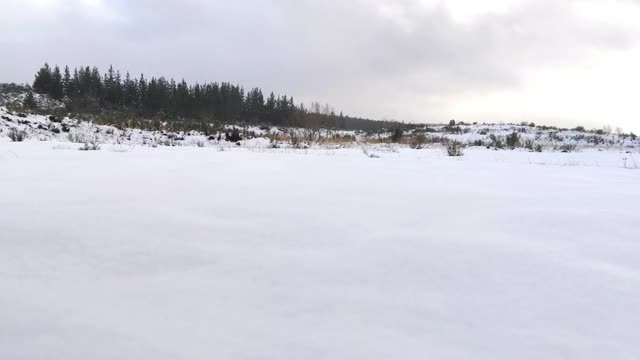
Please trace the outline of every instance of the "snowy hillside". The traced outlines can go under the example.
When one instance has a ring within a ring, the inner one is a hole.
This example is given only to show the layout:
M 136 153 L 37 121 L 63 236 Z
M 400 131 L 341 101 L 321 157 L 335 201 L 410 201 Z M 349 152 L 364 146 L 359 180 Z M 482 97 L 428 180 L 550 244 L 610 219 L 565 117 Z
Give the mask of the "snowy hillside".
M 464 148 L 475 147 L 488 147 L 496 150 L 511 149 L 523 149 L 531 151 L 557 151 L 570 152 L 583 149 L 609 149 L 636 152 L 640 147 L 640 141 L 635 134 L 617 134 L 602 130 L 594 131 L 558 129 L 552 127 L 508 124 L 467 124 L 414 126 L 401 132 L 399 136 L 394 136 L 392 128 L 374 133 L 370 132 L 321 129 L 305 129 L 268 127 L 226 126 L 222 129 L 212 127 L 205 133 L 198 131 L 173 131 L 167 122 L 158 122 L 158 129 L 153 131 L 119 126 L 100 125 L 72 118 L 33 114 L 25 111 L 11 111 L 8 107 L 22 104 L 26 95 L 20 94 L 0 94 L 0 118 L 0 138 L 9 136 L 12 131 L 21 133 L 24 138 L 41 141 L 64 141 L 82 144 L 88 143 L 135 146 L 180 146 L 219 147 L 238 146 L 264 148 L 338 148 L 389 145 L 421 149 L 427 147 L 441 147 L 452 141 Z M 60 110 L 64 105 L 45 96 L 37 95 L 35 101 L 41 109 Z M 236 127 L 240 137 L 228 142 L 228 135 Z M 509 136 L 515 136 L 515 144 L 509 144 Z

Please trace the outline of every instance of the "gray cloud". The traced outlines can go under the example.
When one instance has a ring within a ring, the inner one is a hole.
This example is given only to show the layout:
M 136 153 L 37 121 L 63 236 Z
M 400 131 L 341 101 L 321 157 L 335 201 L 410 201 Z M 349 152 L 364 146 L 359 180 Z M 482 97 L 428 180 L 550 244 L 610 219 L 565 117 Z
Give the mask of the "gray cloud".
M 593 52 L 622 50 L 632 46 L 637 34 L 621 25 L 584 20 L 571 11 L 569 4 L 579 6 L 579 1 L 528 0 L 504 14 L 486 14 L 469 23 L 457 23 L 443 6 L 423 7 L 418 0 L 372 1 L 251 0 L 240 2 L 192 0 L 183 1 L 149 0 L 133 1 L 117 0 L 108 2 L 108 7 L 118 17 L 100 16 L 99 11 L 80 5 L 80 1 L 66 2 L 55 18 L 32 18 L 28 11 L 21 13 L 23 25 L 36 25 L 15 30 L 15 24 L 1 26 L 0 45 L 7 51 L 0 68 L 0 81 L 30 81 L 34 70 L 43 62 L 76 65 L 95 64 L 104 69 L 109 64 L 136 74 L 165 75 L 190 81 L 230 81 L 291 94 L 299 101 L 317 99 L 330 102 L 351 113 L 381 118 L 391 116 L 407 120 L 432 120 L 428 109 L 422 109 L 420 104 L 408 104 L 407 99 L 428 101 L 431 97 L 519 88 L 524 69 L 549 66 L 565 66 Z M 380 11 L 380 4 L 395 6 L 392 16 Z

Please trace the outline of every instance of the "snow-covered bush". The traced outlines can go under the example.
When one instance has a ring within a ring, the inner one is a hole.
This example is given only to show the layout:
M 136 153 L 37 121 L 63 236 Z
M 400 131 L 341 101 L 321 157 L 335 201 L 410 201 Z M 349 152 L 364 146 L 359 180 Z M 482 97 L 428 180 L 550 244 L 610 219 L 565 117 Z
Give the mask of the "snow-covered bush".
M 511 149 L 514 149 L 520 145 L 520 136 L 514 130 L 514 132 L 507 136 L 506 138 L 506 142 L 507 146 Z
M 462 156 L 463 154 L 462 148 L 462 144 L 456 140 L 452 140 L 447 143 L 447 147 L 446 148 L 448 156 L 454 156 L 452 157 Z
M 79 150 L 84 151 L 95 151 L 100 149 L 100 145 L 96 139 L 94 139 L 89 142 L 85 142 L 79 149 Z
M 14 142 L 20 142 L 24 141 L 27 137 L 27 133 L 25 131 L 19 130 L 15 128 L 13 128 L 9 131 L 8 135 L 10 139 Z
M 69 133 L 67 136 L 69 141 L 73 143 L 81 143 L 79 144 L 87 143 L 88 141 L 85 135 L 81 133 Z
M 504 148 L 504 144 L 502 138 L 497 136 L 494 134 L 490 134 L 490 138 L 491 142 L 490 146 L 496 148 L 496 149 L 500 149 Z
M 535 143 L 534 145 L 534 140 L 530 139 L 525 139 L 523 143 L 523 147 L 531 151 L 534 151 Z
M 302 140 L 301 136 L 298 135 L 295 129 L 291 129 L 289 132 L 289 137 L 292 147 L 296 148 L 300 148 L 302 145 Z

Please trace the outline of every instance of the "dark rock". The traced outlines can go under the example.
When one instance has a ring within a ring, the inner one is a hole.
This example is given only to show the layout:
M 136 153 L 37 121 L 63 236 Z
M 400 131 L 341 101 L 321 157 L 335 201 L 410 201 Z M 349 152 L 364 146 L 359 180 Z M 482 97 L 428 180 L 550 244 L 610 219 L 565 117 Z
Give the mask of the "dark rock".
M 238 142 L 242 140 L 242 138 L 240 135 L 238 130 L 237 129 L 233 129 L 231 133 L 227 132 L 226 134 L 225 132 L 225 140 L 229 142 Z

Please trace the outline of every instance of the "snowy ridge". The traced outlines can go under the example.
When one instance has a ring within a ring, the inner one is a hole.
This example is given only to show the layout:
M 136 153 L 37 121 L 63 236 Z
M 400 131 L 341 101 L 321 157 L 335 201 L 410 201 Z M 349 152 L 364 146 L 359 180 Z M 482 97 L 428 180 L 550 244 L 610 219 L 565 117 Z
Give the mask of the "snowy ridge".
M 26 139 L 61 142 L 111 144 L 134 146 L 182 146 L 215 147 L 234 146 L 257 148 L 312 148 L 327 149 L 360 147 L 364 144 L 371 147 L 388 147 L 393 136 L 391 131 L 372 132 L 319 129 L 313 130 L 307 129 L 226 125 L 219 131 L 205 135 L 197 131 L 181 132 L 141 130 L 102 125 L 67 117 L 62 118 L 8 110 L 22 104 L 27 93 L 0 94 L 0 110 L 0 138 L 8 136 L 11 130 L 23 132 Z M 635 151 L 640 147 L 640 140 L 635 135 L 594 132 L 510 124 L 460 124 L 452 125 L 432 125 L 420 126 L 404 132 L 402 137 L 394 147 L 409 147 L 419 139 L 423 143 L 417 148 L 438 147 L 449 141 L 459 142 L 462 147 L 508 148 L 505 143 L 508 136 L 516 132 L 519 142 L 518 146 L 532 151 L 536 148 L 540 151 L 572 151 L 590 148 Z M 38 94 L 33 94 L 40 109 L 60 110 L 64 107 L 63 103 Z M 239 129 L 241 140 L 229 142 L 225 140 L 225 133 Z
M 0 106 L 19 107 L 23 105 L 27 96 L 28 92 L 4 92 L 0 91 Z M 55 100 L 48 96 L 40 94 L 33 93 L 34 101 L 38 108 L 43 109 L 61 109 L 65 107 L 64 102 Z

